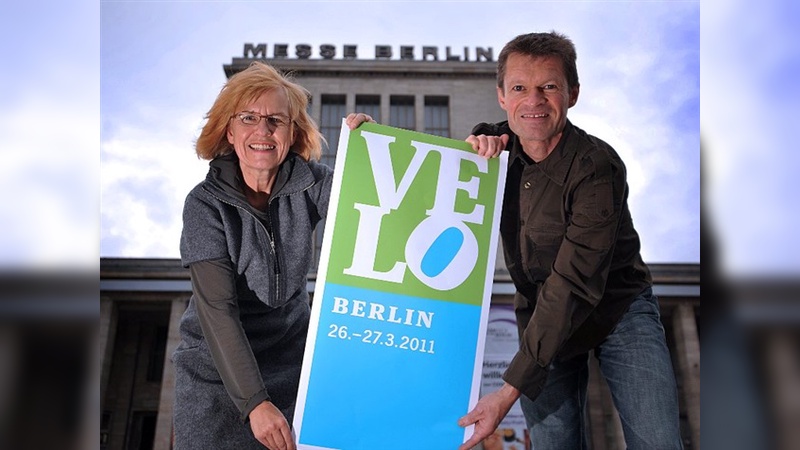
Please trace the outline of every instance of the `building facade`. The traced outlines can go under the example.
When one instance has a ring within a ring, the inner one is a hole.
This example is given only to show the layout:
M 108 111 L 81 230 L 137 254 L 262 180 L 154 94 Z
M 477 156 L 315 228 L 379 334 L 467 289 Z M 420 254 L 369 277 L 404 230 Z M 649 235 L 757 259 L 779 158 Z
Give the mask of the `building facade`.
M 172 448 L 172 418 L 175 376 L 170 357 L 179 342 L 179 322 L 192 293 L 188 270 L 182 267 L 178 259 L 129 259 L 103 258 L 100 270 L 100 349 L 102 367 L 100 381 L 101 429 L 101 449 L 128 450 L 167 450 Z M 698 324 L 700 308 L 700 267 L 696 264 L 655 264 L 651 266 L 655 284 L 654 289 L 660 300 L 662 318 L 679 388 L 682 431 L 686 450 L 699 448 L 700 381 Z M 616 450 L 625 448 L 620 423 L 607 388 L 593 359 L 587 402 L 592 450 Z M 511 307 L 514 289 L 508 275 L 498 271 L 495 276 L 492 293 L 492 307 Z M 316 279 L 312 273 L 308 281 L 308 290 L 313 293 Z
M 223 65 L 225 76 L 229 78 L 256 61 L 266 62 L 291 77 L 310 92 L 309 112 L 317 123 L 327 143 L 323 148 L 322 163 L 334 167 L 343 118 L 354 111 L 368 114 L 381 124 L 462 140 L 468 137 L 473 126 L 481 122 L 498 122 L 506 119 L 505 113 L 498 104 L 496 89 L 496 64 L 492 48 L 464 48 L 461 55 L 454 55 L 450 48 L 400 46 L 397 50 L 400 59 L 392 59 L 393 49 L 387 46 L 375 46 L 375 59 L 356 59 L 358 47 L 343 45 L 340 58 L 331 45 L 319 47 L 320 58 L 312 58 L 314 49 L 304 44 L 295 45 L 295 58 L 289 57 L 289 49 L 282 44 L 244 44 L 243 57 L 233 57 L 230 64 Z M 315 246 L 318 256 L 321 245 L 322 228 L 315 235 Z M 475 61 L 469 60 L 473 54 Z

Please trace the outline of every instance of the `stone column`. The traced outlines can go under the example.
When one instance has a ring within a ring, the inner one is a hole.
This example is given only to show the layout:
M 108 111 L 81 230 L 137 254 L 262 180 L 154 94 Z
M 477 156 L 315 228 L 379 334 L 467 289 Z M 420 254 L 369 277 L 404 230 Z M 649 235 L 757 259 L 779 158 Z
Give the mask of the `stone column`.
M 318 93 L 313 93 L 311 100 L 311 107 L 309 113 L 319 126 L 321 122 L 321 95 Z
M 378 121 L 382 124 L 387 125 L 390 123 L 390 95 L 389 91 L 380 93 L 380 101 L 381 121 Z
M 772 426 L 775 448 L 782 449 L 795 449 L 800 441 L 800 431 L 797 426 L 798 418 L 800 414 L 800 388 L 797 381 L 800 376 L 800 362 L 795 330 L 775 329 L 769 333 L 764 350 L 766 361 L 765 365 L 767 382 L 766 387 L 768 402 L 772 416 Z
M 358 111 L 355 111 L 355 93 L 351 92 L 346 94 L 345 109 L 345 117 L 349 114 Z
M 172 427 L 175 381 L 175 373 L 172 361 L 172 354 L 180 342 L 179 327 L 181 318 L 187 305 L 187 298 L 177 298 L 172 300 L 163 374 L 161 388 L 153 450 L 170 450 L 172 446 Z
M 676 355 L 678 362 L 678 368 L 682 381 L 684 397 L 692 442 L 692 448 L 700 448 L 700 356 L 699 339 L 693 305 L 687 302 L 676 305 L 673 314 L 673 328 L 676 344 Z
M 601 407 L 603 414 L 603 420 L 601 426 L 604 432 L 605 448 L 612 450 L 626 448 L 624 435 L 619 414 L 614 405 L 610 390 L 600 370 L 598 360 L 592 355 L 589 362 L 590 380 L 594 379 L 599 388 L 599 396 Z
M 598 364 L 592 353 L 589 363 L 589 377 L 587 389 L 587 403 L 585 416 L 588 418 L 587 430 L 589 434 L 586 438 L 593 450 L 608 450 L 607 443 L 605 437 L 605 414 L 603 410 L 602 390 L 607 389 L 603 382 L 598 366 Z
M 117 313 L 112 299 L 108 297 L 100 297 L 99 334 L 98 352 L 100 356 L 101 363 L 100 374 L 100 399 L 101 413 L 105 403 L 105 397 L 113 354 L 117 324 Z
M 415 95 L 415 100 L 414 104 L 415 108 L 415 127 L 416 131 L 423 132 L 425 131 L 425 126 L 424 107 L 425 109 L 424 100 L 425 95 L 420 94 Z

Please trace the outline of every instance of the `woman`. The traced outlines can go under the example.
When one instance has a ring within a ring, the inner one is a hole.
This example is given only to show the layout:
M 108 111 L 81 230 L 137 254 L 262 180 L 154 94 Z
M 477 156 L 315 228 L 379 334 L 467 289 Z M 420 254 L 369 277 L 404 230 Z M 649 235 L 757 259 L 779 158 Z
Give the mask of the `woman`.
M 312 234 L 316 225 L 326 217 L 333 169 L 316 162 L 321 154 L 321 135 L 306 111 L 308 92 L 266 64 L 256 62 L 227 81 L 207 115 L 207 121 L 196 143 L 196 155 L 211 162 L 208 174 L 187 196 L 183 214 L 184 225 L 180 244 L 182 263 L 190 269 L 193 293 L 180 325 L 181 341 L 173 356 L 176 372 L 176 396 L 174 424 L 175 449 L 248 448 L 295 449 L 290 424 L 293 414 L 310 312 L 306 282 L 313 255 Z M 351 114 L 347 124 L 352 128 L 372 118 L 368 116 Z

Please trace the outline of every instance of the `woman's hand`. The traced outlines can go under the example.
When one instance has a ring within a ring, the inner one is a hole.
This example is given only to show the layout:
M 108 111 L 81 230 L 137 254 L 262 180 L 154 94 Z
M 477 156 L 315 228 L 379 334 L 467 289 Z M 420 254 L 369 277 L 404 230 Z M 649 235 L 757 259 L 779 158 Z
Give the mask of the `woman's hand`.
M 375 123 L 375 120 L 370 116 L 364 113 L 350 113 L 346 118 L 346 123 L 351 130 L 355 129 L 364 122 L 368 122 Z
M 504 134 L 500 136 L 470 135 L 466 140 L 466 142 L 470 143 L 475 151 L 481 156 L 488 159 L 496 157 L 505 149 L 509 139 L 509 134 Z
M 251 429 L 258 441 L 271 450 L 296 450 L 296 448 L 289 424 L 280 410 L 272 403 L 268 401 L 264 401 L 254 408 L 249 415 Z

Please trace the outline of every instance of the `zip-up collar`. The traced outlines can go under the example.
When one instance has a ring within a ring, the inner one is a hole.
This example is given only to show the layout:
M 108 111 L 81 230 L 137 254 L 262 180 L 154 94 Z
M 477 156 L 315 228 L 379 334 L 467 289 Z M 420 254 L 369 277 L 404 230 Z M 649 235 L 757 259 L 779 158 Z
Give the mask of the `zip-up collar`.
M 251 208 L 244 194 L 244 181 L 239 163 L 239 159 L 235 152 L 214 158 L 209 164 L 209 171 L 206 178 L 206 187 L 215 194 L 222 195 L 237 206 Z M 285 160 L 281 164 L 270 197 L 270 201 L 280 196 L 289 195 L 309 189 L 316 182 L 310 169 L 296 153 L 289 151 Z

